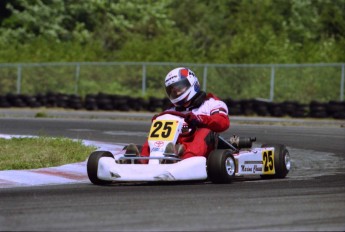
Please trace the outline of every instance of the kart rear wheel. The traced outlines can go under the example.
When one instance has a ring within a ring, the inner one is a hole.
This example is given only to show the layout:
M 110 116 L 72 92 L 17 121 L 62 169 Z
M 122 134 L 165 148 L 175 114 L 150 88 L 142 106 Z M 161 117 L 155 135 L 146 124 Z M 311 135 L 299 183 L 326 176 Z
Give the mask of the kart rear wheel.
M 274 147 L 274 162 L 275 174 L 273 175 L 262 175 L 260 176 L 264 179 L 277 178 L 285 178 L 288 173 L 289 173 L 291 166 L 290 156 L 288 151 L 285 145 L 279 144 L 264 144 L 260 147 L 264 148 L 269 147 Z
M 229 150 L 218 149 L 211 152 L 208 157 L 207 162 L 207 171 L 209 180 L 213 183 L 221 184 L 225 183 L 229 183 L 234 179 L 236 171 L 236 163 L 231 151 Z
M 99 159 L 103 157 L 109 157 L 114 158 L 114 157 L 110 152 L 106 151 L 95 151 L 90 154 L 90 155 L 87 162 L 87 173 L 90 180 L 93 184 L 98 185 L 107 185 L 112 183 L 112 181 L 107 181 L 99 179 L 97 175 L 98 171 L 98 167 Z

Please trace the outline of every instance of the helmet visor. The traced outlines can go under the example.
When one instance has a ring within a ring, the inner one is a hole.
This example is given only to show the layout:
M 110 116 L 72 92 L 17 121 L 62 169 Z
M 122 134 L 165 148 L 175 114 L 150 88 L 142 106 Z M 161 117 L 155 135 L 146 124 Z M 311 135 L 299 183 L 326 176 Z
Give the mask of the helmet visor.
M 188 90 L 191 85 L 187 78 L 183 78 L 183 79 L 170 85 L 166 87 L 166 91 L 169 98 L 171 99 L 175 99 L 182 95 L 182 94 Z

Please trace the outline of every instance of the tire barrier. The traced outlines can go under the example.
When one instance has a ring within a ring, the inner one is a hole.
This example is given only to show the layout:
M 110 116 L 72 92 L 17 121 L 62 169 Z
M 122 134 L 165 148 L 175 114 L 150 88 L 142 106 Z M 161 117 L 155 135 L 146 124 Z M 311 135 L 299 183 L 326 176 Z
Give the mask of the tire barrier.
M 61 108 L 78 110 L 85 109 L 91 111 L 103 110 L 108 111 L 140 111 L 159 112 L 168 108 L 170 104 L 169 98 L 162 98 L 151 97 L 147 98 L 133 97 L 111 94 L 100 93 L 96 94 L 88 94 L 83 98 L 77 95 L 72 94 L 52 93 L 51 92 L 44 94 L 30 95 L 9 93 L 5 95 L 0 95 L 0 108 L 19 107 L 25 107 L 36 108 L 40 107 L 55 108 Z M 237 116 L 252 116 L 275 117 L 283 117 L 304 118 L 308 117 L 315 118 L 324 118 L 345 119 L 345 102 L 337 101 L 321 102 L 313 101 L 308 104 L 302 104 L 296 101 L 274 102 L 270 102 L 262 100 L 252 99 L 236 100 L 229 98 L 223 100 L 229 108 L 229 114 Z

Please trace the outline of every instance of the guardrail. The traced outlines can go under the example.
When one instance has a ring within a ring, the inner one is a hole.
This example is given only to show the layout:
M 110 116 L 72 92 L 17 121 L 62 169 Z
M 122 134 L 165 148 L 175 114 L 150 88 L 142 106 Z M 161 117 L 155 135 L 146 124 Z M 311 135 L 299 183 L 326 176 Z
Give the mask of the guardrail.
M 58 92 L 83 96 L 93 93 L 101 93 L 141 96 L 151 96 L 164 97 L 163 78 L 170 69 L 180 66 L 190 67 L 200 79 L 203 90 L 212 92 L 223 98 L 244 99 L 254 98 L 259 99 L 264 99 L 270 102 L 292 100 L 306 103 L 316 99 L 321 102 L 336 100 L 344 101 L 345 69 L 345 63 L 313 64 L 202 64 L 158 62 L 72 62 L 68 63 L 30 63 L 0 64 L 0 94 L 12 93 L 23 94 L 32 94 L 52 92 Z

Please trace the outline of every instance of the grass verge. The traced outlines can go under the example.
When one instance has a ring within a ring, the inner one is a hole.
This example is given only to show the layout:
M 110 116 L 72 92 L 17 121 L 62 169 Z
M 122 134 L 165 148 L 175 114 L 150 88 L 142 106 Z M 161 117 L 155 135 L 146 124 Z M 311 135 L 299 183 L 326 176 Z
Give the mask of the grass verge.
M 83 145 L 81 140 L 74 140 L 66 138 L 35 137 L 34 137 L 24 137 L 20 138 L 16 138 L 6 139 L 0 138 L 0 170 L 36 169 L 37 168 L 51 167 L 71 163 L 85 161 L 90 153 L 96 149 L 96 147 Z

